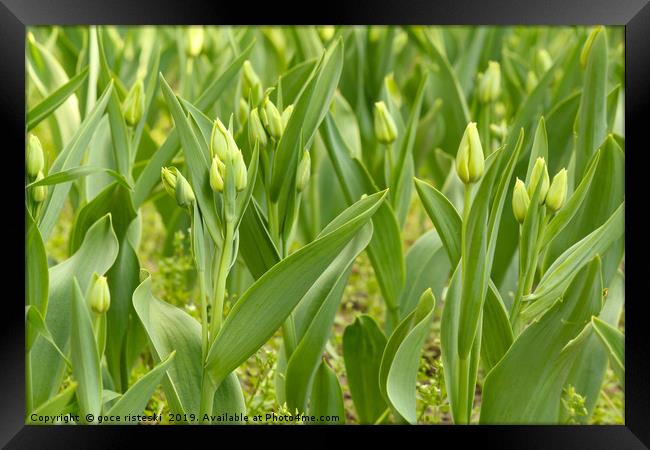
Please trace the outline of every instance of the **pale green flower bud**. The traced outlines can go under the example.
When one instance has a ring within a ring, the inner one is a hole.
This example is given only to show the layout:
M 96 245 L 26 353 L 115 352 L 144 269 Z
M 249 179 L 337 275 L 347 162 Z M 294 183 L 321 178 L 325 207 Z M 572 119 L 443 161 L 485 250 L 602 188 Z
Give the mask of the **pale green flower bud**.
M 242 92 L 245 97 L 252 96 L 253 104 L 257 104 L 262 96 L 262 84 L 260 78 L 254 70 L 249 60 L 246 60 L 243 64 Z
M 235 187 L 237 191 L 241 191 L 246 188 L 247 182 L 247 169 L 241 152 L 238 152 L 232 167 L 234 171 Z
M 535 189 L 540 179 L 542 183 L 540 190 L 539 197 L 539 202 L 540 204 L 544 203 L 547 193 L 549 189 L 549 177 L 547 167 L 544 158 L 538 157 L 534 165 L 531 173 L 530 180 L 528 188 L 528 193 L 529 197 L 532 197 Z
M 389 144 L 395 141 L 397 137 L 397 128 L 393 118 L 383 101 L 375 102 L 374 115 L 374 121 L 375 135 L 378 141 L 384 144 Z
M 494 61 L 490 61 L 486 70 L 481 76 L 478 87 L 478 93 L 480 101 L 484 103 L 487 103 L 496 99 L 500 96 L 501 90 L 501 72 L 499 63 Z
M 238 112 L 238 118 L 239 124 L 245 124 L 247 121 L 250 114 L 250 107 L 248 103 L 245 99 L 241 98 L 240 97 Z
M 180 207 L 187 208 L 191 208 L 196 199 L 194 193 L 189 183 L 185 178 L 180 172 L 177 173 L 176 190 L 176 199 L 177 203 Z
M 267 132 L 271 136 L 277 141 L 280 139 L 284 130 L 283 127 L 282 118 L 276 106 L 272 103 L 268 97 L 266 97 L 262 105 L 261 114 L 261 118 Z
M 552 65 L 552 59 L 549 53 L 546 49 L 539 49 L 536 54 L 535 64 L 536 70 L 538 75 L 541 76 L 548 71 L 548 70 Z
M 175 197 L 176 193 L 176 188 L 178 169 L 172 166 L 171 168 L 162 167 L 161 172 L 161 176 L 162 184 L 165 190 L 170 196 Z
M 26 172 L 29 178 L 35 178 L 44 168 L 44 155 L 40 141 L 36 135 L 29 134 L 26 152 Z
M 484 155 L 477 128 L 476 122 L 470 122 L 467 126 L 461 140 L 456 159 L 456 169 L 459 177 L 463 183 L 468 184 L 473 183 L 479 180 L 483 174 L 484 170 Z
M 216 154 L 212 160 L 210 171 L 209 175 L 210 185 L 213 190 L 217 192 L 223 192 L 224 188 L 224 182 L 223 175 L 225 172 L 225 165 L 220 161 L 218 156 Z
M 32 200 L 37 203 L 43 202 L 47 196 L 47 185 L 42 185 L 40 186 L 36 186 L 31 188 L 31 192 Z M 42 171 L 39 171 L 35 179 L 35 182 L 42 180 L 44 176 Z
M 307 150 L 305 150 L 302 157 L 297 170 L 296 187 L 298 192 L 302 192 L 306 187 L 309 181 L 311 173 L 311 163 L 310 152 Z
M 132 127 L 136 125 L 140 120 L 143 114 L 145 108 L 144 87 L 142 79 L 138 79 L 127 95 L 122 106 L 123 115 L 127 124 Z
M 220 160 L 224 161 L 227 159 L 232 158 L 234 154 L 238 151 L 237 145 L 231 133 L 219 119 L 216 119 L 212 130 L 210 148 L 211 156 L 218 155 Z
M 204 39 L 204 30 L 202 26 L 189 26 L 187 32 L 187 39 L 186 54 L 191 57 L 195 57 L 199 55 L 203 49 Z
M 335 27 L 333 26 L 320 26 L 322 27 L 318 27 L 318 33 L 323 42 L 326 43 L 330 41 L 334 35 L 335 33 Z
M 110 306 L 111 298 L 110 292 L 106 277 L 94 274 L 94 281 L 89 296 L 89 302 L 92 311 L 97 314 L 103 314 L 107 312 Z
M 516 219 L 520 224 L 523 223 L 526 216 L 530 201 L 524 182 L 517 178 L 514 188 L 512 202 L 512 206 L 514 215 Z
M 567 171 L 564 167 L 554 176 L 545 200 L 547 207 L 554 212 L 555 212 L 562 208 L 565 202 L 567 193 Z
M 281 118 L 282 118 L 283 129 L 286 129 L 287 124 L 292 113 L 294 108 L 294 104 L 289 104 L 285 109 L 282 114 Z
M 261 148 L 267 145 L 267 137 L 266 132 L 260 118 L 259 113 L 257 108 L 254 108 L 251 112 L 249 117 L 248 126 L 249 138 L 252 143 L 258 142 Z
M 530 94 L 535 88 L 536 87 L 538 83 L 538 79 L 534 72 L 533 71 L 529 71 L 527 75 L 526 84 L 526 92 Z

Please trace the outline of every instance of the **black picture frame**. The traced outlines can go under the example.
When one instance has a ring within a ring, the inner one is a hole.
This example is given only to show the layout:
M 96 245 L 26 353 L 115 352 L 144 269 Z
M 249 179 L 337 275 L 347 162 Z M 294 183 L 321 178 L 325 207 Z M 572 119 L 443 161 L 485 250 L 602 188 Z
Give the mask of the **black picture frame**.
M 434 445 L 447 440 L 461 446 L 470 441 L 500 448 L 647 448 L 650 444 L 650 330 L 644 306 L 648 299 L 639 286 L 645 268 L 640 255 L 644 250 L 643 218 L 638 217 L 645 193 L 643 154 L 648 152 L 647 124 L 650 91 L 650 4 L 645 0 L 547 0 L 532 2 L 505 0 L 474 2 L 470 0 L 439 0 L 352 2 L 330 0 L 320 8 L 293 8 L 275 1 L 263 3 L 186 0 L 108 1 L 92 0 L 0 0 L 0 121 L 4 145 L 3 185 L 12 187 L 3 191 L 3 203 L 12 205 L 6 211 L 4 242 L 12 243 L 9 264 L 4 264 L 0 336 L 0 444 L 9 448 L 127 448 L 135 442 L 135 437 L 144 437 L 149 444 L 170 443 L 170 436 L 190 431 L 194 443 L 225 432 L 222 428 L 194 426 L 186 427 L 101 427 L 25 426 L 24 417 L 24 287 L 19 280 L 24 267 L 14 263 L 24 260 L 24 244 L 17 236 L 22 231 L 12 218 L 24 217 L 21 191 L 25 116 L 25 34 L 27 26 L 51 24 L 283 24 L 298 23 L 321 24 L 441 24 L 494 25 L 625 25 L 626 144 L 632 159 L 626 163 L 626 195 L 632 206 L 626 212 L 626 243 L 626 262 L 626 289 L 629 300 L 626 305 L 626 365 L 625 426 L 441 426 L 419 427 L 336 427 L 344 440 L 358 434 L 369 437 L 408 432 L 410 440 L 416 437 Z M 300 442 L 314 431 L 323 431 L 322 427 L 267 427 L 262 431 L 285 434 L 295 442 Z M 244 440 L 251 436 L 249 427 L 228 427 L 228 433 Z

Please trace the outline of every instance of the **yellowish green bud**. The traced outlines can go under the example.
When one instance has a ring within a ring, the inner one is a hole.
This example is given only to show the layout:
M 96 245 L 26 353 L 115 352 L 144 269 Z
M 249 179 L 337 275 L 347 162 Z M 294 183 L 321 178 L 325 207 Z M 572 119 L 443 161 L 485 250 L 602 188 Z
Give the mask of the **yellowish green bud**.
M 334 35 L 335 33 L 335 27 L 333 26 L 320 26 L 322 27 L 318 27 L 318 33 L 323 42 L 326 43 L 330 41 Z
M 225 172 L 225 165 L 220 161 L 218 156 L 216 154 L 212 160 L 210 171 L 209 175 L 210 185 L 213 190 L 217 192 L 223 192 L 224 188 L 224 182 L 223 175 Z
M 191 208 L 195 200 L 195 196 L 190 184 L 180 172 L 177 173 L 176 190 L 176 199 L 177 203 L 180 207 L 187 208 Z
M 482 177 L 484 170 L 484 155 L 476 124 L 475 122 L 470 122 L 467 126 L 462 137 L 457 154 L 456 161 L 456 169 L 459 177 L 463 183 L 468 184 L 476 182 Z
M 538 83 L 538 79 L 534 72 L 533 71 L 529 71 L 527 75 L 526 84 L 526 92 L 530 94 L 535 88 L 536 87 Z
M 552 65 L 552 59 L 549 53 L 546 49 L 539 49 L 536 54 L 535 64 L 537 73 L 540 76 L 547 72 Z
M 383 101 L 375 102 L 374 115 L 374 122 L 375 134 L 378 141 L 384 144 L 389 144 L 395 141 L 397 137 L 397 128 L 393 118 Z
M 516 219 L 520 224 L 524 222 L 527 212 L 530 203 L 529 198 L 524 182 L 517 177 L 514 188 L 512 202 L 512 206 L 514 215 Z
M 267 137 L 266 132 L 260 118 L 259 113 L 257 108 L 254 108 L 251 112 L 249 117 L 248 126 L 249 138 L 252 143 L 258 142 L 261 148 L 267 145 Z
M 42 185 L 40 186 L 36 186 L 31 188 L 31 192 L 32 200 L 37 203 L 43 202 L 47 196 L 47 185 Z M 42 180 L 44 176 L 42 171 L 39 171 L 35 179 L 35 182 Z
M 232 158 L 234 154 L 238 151 L 237 145 L 231 133 L 219 119 L 216 119 L 212 130 L 210 148 L 211 156 L 218 155 L 220 160 L 224 161 L 227 159 Z
M 110 292 L 106 277 L 95 274 L 94 279 L 89 296 L 89 302 L 92 311 L 97 314 L 103 314 L 107 312 L 110 306 L 111 298 Z
M 189 26 L 187 32 L 187 39 L 186 54 L 191 57 L 195 57 L 199 55 L 203 49 L 204 39 L 204 30 L 202 26 Z
M 549 177 L 546 163 L 543 157 L 538 157 L 533 167 L 528 188 L 528 193 L 529 197 L 532 197 L 535 189 L 541 179 L 541 186 L 539 194 L 539 204 L 545 203 L 544 202 L 549 189 Z
M 305 150 L 302 157 L 297 170 L 296 187 L 298 192 L 302 192 L 306 187 L 309 181 L 311 173 L 311 163 L 310 152 L 307 150 Z
M 252 98 L 253 104 L 257 104 L 262 96 L 262 84 L 260 78 L 254 70 L 249 60 L 246 60 L 243 64 L 242 94 L 246 97 L 250 96 Z
M 480 78 L 478 88 L 478 93 L 480 101 L 484 103 L 489 103 L 489 102 L 497 99 L 501 93 L 501 72 L 499 63 L 494 61 L 489 61 L 488 67 Z
M 132 127 L 136 125 L 140 120 L 143 114 L 145 108 L 144 87 L 142 79 L 138 79 L 125 98 L 122 108 L 123 115 L 127 124 Z
M 241 152 L 238 152 L 236 157 L 234 160 L 232 167 L 234 171 L 235 187 L 237 191 L 241 191 L 246 188 L 247 182 L 247 169 Z
M 277 141 L 280 139 L 284 130 L 281 115 L 276 107 L 267 96 L 262 104 L 261 115 L 262 122 L 269 135 Z
M 167 168 L 162 166 L 161 172 L 161 176 L 162 184 L 165 190 L 170 196 L 175 197 L 176 193 L 176 188 L 178 169 L 174 166 Z
M 290 118 L 294 108 L 294 104 L 289 104 L 284 110 L 281 117 L 282 119 L 283 129 L 286 129 L 287 124 L 289 119 Z
M 554 176 L 545 200 L 547 207 L 554 212 L 555 212 L 562 208 L 565 202 L 567 193 L 567 171 L 564 167 Z
M 26 172 L 29 178 L 35 178 L 44 168 L 44 155 L 40 141 L 36 135 L 29 134 L 26 152 Z

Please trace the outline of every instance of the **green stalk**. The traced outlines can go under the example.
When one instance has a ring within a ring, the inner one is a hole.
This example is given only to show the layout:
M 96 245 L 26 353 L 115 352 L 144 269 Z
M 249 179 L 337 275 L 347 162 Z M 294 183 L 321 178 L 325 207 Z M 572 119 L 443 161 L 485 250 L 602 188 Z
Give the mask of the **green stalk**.
M 469 372 L 468 357 L 459 359 L 459 372 L 458 376 L 459 380 L 459 402 L 458 415 L 460 424 L 468 424 L 468 414 L 467 407 L 469 399 Z M 462 224 L 461 249 L 461 255 L 465 255 L 467 243 L 466 234 L 467 225 L 471 200 L 471 184 L 465 184 L 464 193 L 463 220 Z M 464 257 L 460 257 L 463 276 L 466 272 L 466 262 Z
M 208 331 L 209 327 L 207 311 L 207 302 L 205 290 L 205 275 L 203 270 L 199 270 L 198 273 L 199 284 L 201 304 L 201 319 L 202 327 L 201 325 L 202 335 L 202 358 L 204 361 L 207 355 L 208 345 Z
M 206 370 L 204 369 L 202 376 L 201 398 L 200 401 L 200 419 L 202 422 L 205 415 L 212 415 L 214 396 L 216 392 L 216 388 L 211 382 Z M 210 423 L 210 420 L 207 420 L 206 423 Z
M 30 414 L 32 412 L 33 408 L 32 379 L 31 356 L 31 352 L 27 352 L 25 360 L 25 388 L 26 414 Z
M 213 341 L 220 329 L 222 321 L 223 309 L 226 282 L 228 274 L 228 268 L 233 247 L 234 223 L 231 221 L 226 221 L 226 230 L 224 238 L 224 243 L 219 262 L 218 270 L 216 276 L 216 280 L 213 299 L 212 318 L 211 334 Z

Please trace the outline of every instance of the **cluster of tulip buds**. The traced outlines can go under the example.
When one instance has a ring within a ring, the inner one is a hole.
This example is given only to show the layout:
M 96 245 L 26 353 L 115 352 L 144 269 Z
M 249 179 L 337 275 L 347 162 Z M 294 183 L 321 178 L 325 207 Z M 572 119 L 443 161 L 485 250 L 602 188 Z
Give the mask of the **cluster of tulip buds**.
M 45 177 L 43 171 L 45 166 L 44 153 L 40 141 L 37 136 L 29 134 L 28 139 L 26 153 L 26 174 L 31 182 L 36 182 L 41 180 Z M 44 201 L 47 195 L 47 186 L 43 185 L 32 187 L 30 190 L 31 199 L 36 203 L 40 203 Z
M 550 211 L 554 213 L 561 209 L 565 202 L 567 193 L 567 171 L 564 167 L 554 176 L 552 182 L 549 179 L 547 167 L 544 158 L 538 157 L 532 170 L 528 188 L 523 181 L 517 178 L 513 192 L 512 206 L 514 215 L 516 219 L 519 223 L 523 223 L 530 205 L 530 200 L 538 184 L 541 183 L 539 190 L 539 204 L 545 204 Z

